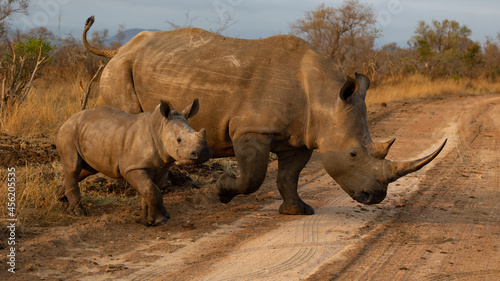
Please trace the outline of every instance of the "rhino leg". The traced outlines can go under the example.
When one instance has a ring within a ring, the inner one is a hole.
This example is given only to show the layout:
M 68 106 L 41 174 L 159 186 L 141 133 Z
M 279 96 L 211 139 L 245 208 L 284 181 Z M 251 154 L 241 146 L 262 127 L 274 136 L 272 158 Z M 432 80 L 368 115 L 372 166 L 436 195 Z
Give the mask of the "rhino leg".
M 67 211 L 70 213 L 76 213 L 77 215 L 81 215 L 86 216 L 87 212 L 81 203 L 81 195 L 78 183 L 80 180 L 91 174 L 90 171 L 84 170 L 82 167 L 83 160 L 75 150 L 69 155 L 60 153 L 63 166 L 64 174 L 64 178 L 62 188 L 58 192 L 58 196 L 64 201 L 64 197 L 67 199 L 68 203 Z M 82 177 L 82 174 L 86 174 Z
M 135 114 L 143 112 L 143 110 L 137 96 L 132 78 L 132 69 L 128 60 L 111 60 L 107 65 L 102 74 L 100 85 L 100 93 L 103 100 L 104 104 L 112 106 L 128 113 Z
M 258 190 L 264 181 L 267 170 L 270 150 L 271 137 L 267 135 L 255 134 L 248 134 L 243 137 L 234 140 L 233 144 L 235 155 L 240 171 L 240 177 L 237 178 L 231 175 L 223 174 L 218 180 L 216 184 L 216 192 L 219 197 L 219 200 L 223 203 L 227 203 L 232 200 L 232 198 L 239 194 L 249 194 Z
M 314 214 L 314 209 L 310 206 L 302 201 L 297 192 L 299 175 L 302 170 L 309 160 L 313 152 L 305 147 L 299 150 L 282 152 L 277 152 L 278 160 L 278 168 L 277 185 L 280 193 L 284 201 L 279 209 L 280 214 L 295 215 L 310 215 Z
M 136 222 L 149 226 L 155 226 L 167 221 L 170 217 L 163 205 L 163 198 L 160 190 L 145 170 L 133 170 L 126 173 L 123 177 L 142 195 L 142 214 Z

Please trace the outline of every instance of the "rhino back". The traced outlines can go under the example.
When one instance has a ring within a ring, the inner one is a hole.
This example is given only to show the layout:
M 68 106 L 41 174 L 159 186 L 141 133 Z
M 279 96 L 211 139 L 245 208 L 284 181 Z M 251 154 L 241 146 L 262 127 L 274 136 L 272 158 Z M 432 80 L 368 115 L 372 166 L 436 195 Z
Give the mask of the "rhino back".
M 208 141 L 216 156 L 224 156 L 222 150 L 231 154 L 231 140 L 248 133 L 273 133 L 279 139 L 295 138 L 300 139 L 303 133 L 309 100 L 305 92 L 308 85 L 303 80 L 303 60 L 308 56 L 320 61 L 318 68 L 326 68 L 332 72 L 335 65 L 329 60 L 325 65 L 323 57 L 310 45 L 301 39 L 293 36 L 282 35 L 256 40 L 237 39 L 225 37 L 196 28 L 190 28 L 164 32 L 144 32 L 138 35 L 126 45 L 119 52 L 109 63 L 106 70 L 110 76 L 101 83 L 108 84 L 119 83 L 111 74 L 123 71 L 131 73 L 133 86 L 143 111 L 152 111 L 160 99 L 167 99 L 175 104 L 186 105 L 194 98 L 199 98 L 201 106 L 199 114 L 190 121 L 194 129 L 206 128 Z

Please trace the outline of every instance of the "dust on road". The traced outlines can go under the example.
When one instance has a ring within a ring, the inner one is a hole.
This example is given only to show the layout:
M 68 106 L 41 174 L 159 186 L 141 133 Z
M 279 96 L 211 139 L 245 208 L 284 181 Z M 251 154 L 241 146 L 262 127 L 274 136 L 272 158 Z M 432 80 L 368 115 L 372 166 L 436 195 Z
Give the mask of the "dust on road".
M 391 104 L 383 108 L 372 108 L 369 117 L 372 138 L 378 141 L 398 138 L 387 158 L 393 160 L 406 160 L 426 155 L 448 137 L 448 143 L 441 155 L 421 171 L 411 174 L 389 185 L 388 197 L 380 205 L 363 206 L 349 198 L 324 171 L 316 154 L 301 174 L 299 191 L 303 199 L 316 209 L 314 216 L 282 216 L 277 211 L 281 200 L 275 186 L 277 162 L 271 163 L 266 181 L 259 191 L 249 196 L 239 196 L 226 206 L 216 201 L 210 186 L 195 190 L 165 194 L 165 204 L 172 217 L 167 224 L 154 228 L 148 228 L 134 223 L 131 215 L 139 211 L 140 206 L 121 206 L 109 214 L 89 216 L 68 226 L 45 229 L 40 235 L 20 241 L 22 248 L 17 279 L 76 280 L 318 280 L 498 280 L 500 276 L 500 101 L 500 95 L 455 97 L 444 99 Z M 14 277 L 2 270 L 0 277 Z

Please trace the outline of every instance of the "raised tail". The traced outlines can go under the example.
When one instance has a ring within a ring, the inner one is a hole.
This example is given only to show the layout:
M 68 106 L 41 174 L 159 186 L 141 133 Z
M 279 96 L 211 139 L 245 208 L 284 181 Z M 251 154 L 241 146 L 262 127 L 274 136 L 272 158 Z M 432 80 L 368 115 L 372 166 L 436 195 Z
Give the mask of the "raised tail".
M 84 30 L 82 36 L 82 40 L 84 45 L 87 50 L 96 55 L 102 56 L 107 58 L 110 59 L 114 57 L 117 54 L 118 50 L 106 49 L 98 49 L 90 45 L 87 40 L 86 36 L 88 31 L 91 27 L 93 24 L 95 20 L 94 16 L 90 16 L 86 21 Z

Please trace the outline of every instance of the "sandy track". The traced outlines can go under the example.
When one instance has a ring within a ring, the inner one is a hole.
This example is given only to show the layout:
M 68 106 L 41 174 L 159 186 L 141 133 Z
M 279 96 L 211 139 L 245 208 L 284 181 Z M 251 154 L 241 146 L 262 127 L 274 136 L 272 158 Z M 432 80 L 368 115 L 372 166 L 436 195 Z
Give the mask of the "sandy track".
M 209 187 L 196 192 L 168 195 L 164 198 L 173 218 L 166 225 L 155 228 L 147 228 L 134 224 L 130 216 L 135 210 L 123 209 L 104 217 L 92 217 L 69 226 L 56 228 L 24 243 L 25 255 L 34 260 L 30 269 L 21 269 L 18 277 L 75 280 L 387 280 L 500 280 L 500 95 L 477 97 L 463 97 L 392 104 L 385 108 L 374 108 L 369 115 L 372 137 L 380 141 L 394 137 L 398 138 L 387 158 L 394 160 L 405 160 L 426 155 L 433 150 L 447 137 L 449 142 L 439 157 L 421 171 L 411 174 L 390 185 L 387 199 L 375 206 L 363 206 L 350 199 L 324 171 L 316 154 L 302 172 L 299 184 L 302 198 L 316 209 L 314 216 L 283 216 L 276 213 L 281 200 L 274 185 L 276 162 L 270 164 L 268 177 L 262 189 L 250 196 L 238 197 L 225 206 L 214 199 Z M 39 256 L 46 252 L 46 260 Z
M 379 225 L 342 257 L 344 261 L 343 266 L 325 265 L 310 279 L 369 280 L 500 280 L 500 144 L 500 96 L 493 96 L 484 98 L 458 98 L 450 100 L 430 102 L 424 107 L 428 114 L 436 115 L 428 128 L 449 122 L 446 132 L 451 138 L 446 156 L 442 158 L 421 179 L 418 190 L 409 194 L 405 205 L 391 220 Z

